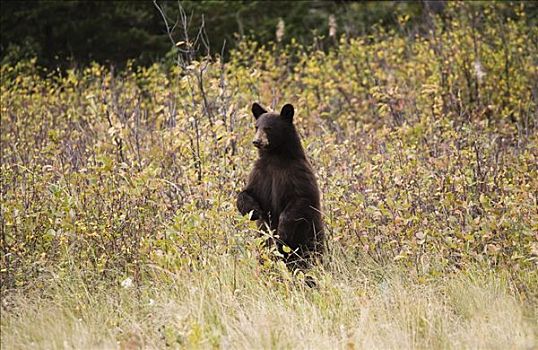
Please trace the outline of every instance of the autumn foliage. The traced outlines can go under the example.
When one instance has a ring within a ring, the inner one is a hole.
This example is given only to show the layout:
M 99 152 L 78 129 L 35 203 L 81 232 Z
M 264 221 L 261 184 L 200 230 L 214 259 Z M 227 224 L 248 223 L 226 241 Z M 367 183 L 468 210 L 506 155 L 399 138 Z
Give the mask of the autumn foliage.
M 2 210 L 1 271 L 3 292 L 67 274 L 73 266 L 84 270 L 88 278 L 103 279 L 131 275 L 140 283 L 154 267 L 173 269 L 202 267 L 212 255 L 230 255 L 239 261 L 264 252 L 258 243 L 255 227 L 235 211 L 234 200 L 257 153 L 251 145 L 252 125 L 248 109 L 254 100 L 276 107 L 291 101 L 296 109 L 296 122 L 318 177 L 329 246 L 351 256 L 368 256 L 377 261 L 395 261 L 407 268 L 434 275 L 478 265 L 514 270 L 534 270 L 538 262 L 538 152 L 537 121 L 538 67 L 537 28 L 527 25 L 524 11 L 514 4 L 514 18 L 499 17 L 493 4 L 477 7 L 451 2 L 448 18 L 430 17 L 431 31 L 417 32 L 376 29 L 374 36 L 349 38 L 343 35 L 332 49 L 295 43 L 261 45 L 245 39 L 226 62 L 210 57 L 190 61 L 185 65 L 156 65 L 117 72 L 101 65 L 61 73 L 42 70 L 31 61 L 1 67 L 1 156 Z M 408 18 L 401 17 L 402 29 Z

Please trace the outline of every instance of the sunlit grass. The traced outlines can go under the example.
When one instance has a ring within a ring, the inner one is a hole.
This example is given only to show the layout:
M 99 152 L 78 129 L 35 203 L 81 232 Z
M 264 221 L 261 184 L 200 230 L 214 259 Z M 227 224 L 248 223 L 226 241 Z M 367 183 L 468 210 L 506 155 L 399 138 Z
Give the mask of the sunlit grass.
M 451 274 L 441 278 L 431 278 L 410 273 L 392 265 L 383 266 L 367 261 L 353 261 L 341 255 L 333 258 L 334 266 L 345 266 L 345 269 L 317 269 L 311 272 L 319 282 L 316 288 L 307 288 L 299 276 L 293 278 L 277 264 L 268 269 L 261 269 L 257 260 L 244 258 L 238 260 L 231 256 L 213 257 L 202 266 L 171 273 L 160 269 L 139 285 L 125 287 L 107 282 L 88 285 L 75 273 L 68 279 L 60 279 L 51 285 L 27 295 L 13 295 L 5 301 L 2 316 L 2 349 L 50 348 L 163 348 L 167 346 L 193 348 L 235 348 L 362 349 L 461 348 L 530 349 L 537 347 L 538 326 L 535 300 L 526 300 L 519 290 L 532 287 L 535 281 L 513 281 L 506 273 L 480 270 Z

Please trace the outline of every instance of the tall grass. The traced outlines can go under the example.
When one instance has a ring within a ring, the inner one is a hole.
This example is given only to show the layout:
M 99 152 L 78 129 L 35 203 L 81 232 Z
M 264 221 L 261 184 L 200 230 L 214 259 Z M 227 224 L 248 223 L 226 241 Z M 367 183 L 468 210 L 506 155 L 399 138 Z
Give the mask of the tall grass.
M 170 271 L 158 269 L 149 273 L 153 276 L 141 285 L 129 285 L 105 281 L 88 283 L 82 273 L 57 280 L 42 290 L 37 290 L 29 295 L 15 293 L 5 300 L 2 321 L 2 349 L 54 348 L 165 348 L 211 348 L 384 349 L 444 348 L 449 349 L 531 349 L 537 346 L 538 328 L 536 306 L 517 291 L 523 288 L 532 288 L 536 282 L 535 274 L 527 280 L 515 280 L 507 274 L 481 270 L 474 270 L 433 278 L 424 278 L 393 265 L 381 265 L 365 259 L 353 260 L 341 254 L 333 253 L 331 269 L 327 270 L 321 268 L 311 272 L 318 282 L 317 288 L 309 288 L 298 278 L 291 278 L 288 271 L 276 263 L 269 272 L 262 272 L 256 259 L 235 259 L 230 256 L 214 256 L 201 268 Z

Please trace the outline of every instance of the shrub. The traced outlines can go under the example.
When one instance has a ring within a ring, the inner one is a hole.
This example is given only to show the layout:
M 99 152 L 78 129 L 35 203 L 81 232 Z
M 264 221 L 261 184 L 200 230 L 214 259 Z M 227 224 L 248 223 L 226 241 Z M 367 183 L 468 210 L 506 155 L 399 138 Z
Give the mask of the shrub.
M 493 5 L 485 5 L 483 12 L 467 4 L 450 3 L 448 20 L 432 17 L 431 31 L 422 35 L 378 28 L 370 37 L 341 37 L 339 45 L 327 51 L 293 42 L 286 46 L 243 41 L 226 63 L 208 57 L 170 68 L 158 65 L 114 71 L 97 64 L 81 70 L 70 70 L 63 74 L 40 71 L 30 60 L 1 68 L 2 223 L 1 258 L 2 289 L 9 289 L 40 282 L 42 277 L 66 275 L 74 264 L 91 278 L 131 275 L 139 282 L 149 265 L 170 268 L 203 266 L 213 254 L 229 254 L 244 258 L 255 251 L 254 227 L 236 213 L 233 197 L 243 184 L 255 155 L 249 136 L 251 124 L 248 108 L 253 100 L 280 106 L 284 100 L 293 102 L 297 110 L 297 121 L 318 176 L 323 196 L 323 212 L 332 246 L 344 249 L 349 255 L 366 254 L 379 261 L 392 260 L 432 275 L 477 263 L 515 269 L 536 269 L 538 250 L 538 218 L 537 205 L 538 171 L 536 37 L 538 28 L 527 25 L 524 11 L 515 5 L 515 18 L 500 18 Z

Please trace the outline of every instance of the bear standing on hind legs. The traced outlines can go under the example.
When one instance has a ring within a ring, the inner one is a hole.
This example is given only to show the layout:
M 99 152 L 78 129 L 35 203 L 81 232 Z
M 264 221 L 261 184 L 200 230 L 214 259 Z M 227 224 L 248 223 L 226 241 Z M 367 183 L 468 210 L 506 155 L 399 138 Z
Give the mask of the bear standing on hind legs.
M 275 239 L 278 250 L 284 255 L 286 264 L 293 268 L 306 268 L 317 258 L 323 254 L 324 238 L 320 208 L 320 194 L 312 167 L 307 159 L 298 134 L 293 123 L 294 109 L 291 104 L 286 104 L 279 114 L 267 111 L 256 102 L 252 106 L 252 112 L 256 121 L 256 132 L 253 142 L 254 146 L 258 148 L 259 156 L 249 177 L 247 187 L 238 195 L 237 206 L 241 214 L 245 215 L 252 211 L 251 220 L 257 220 L 260 227 L 268 226 L 278 237 Z M 284 250 L 284 245 L 292 250 Z

